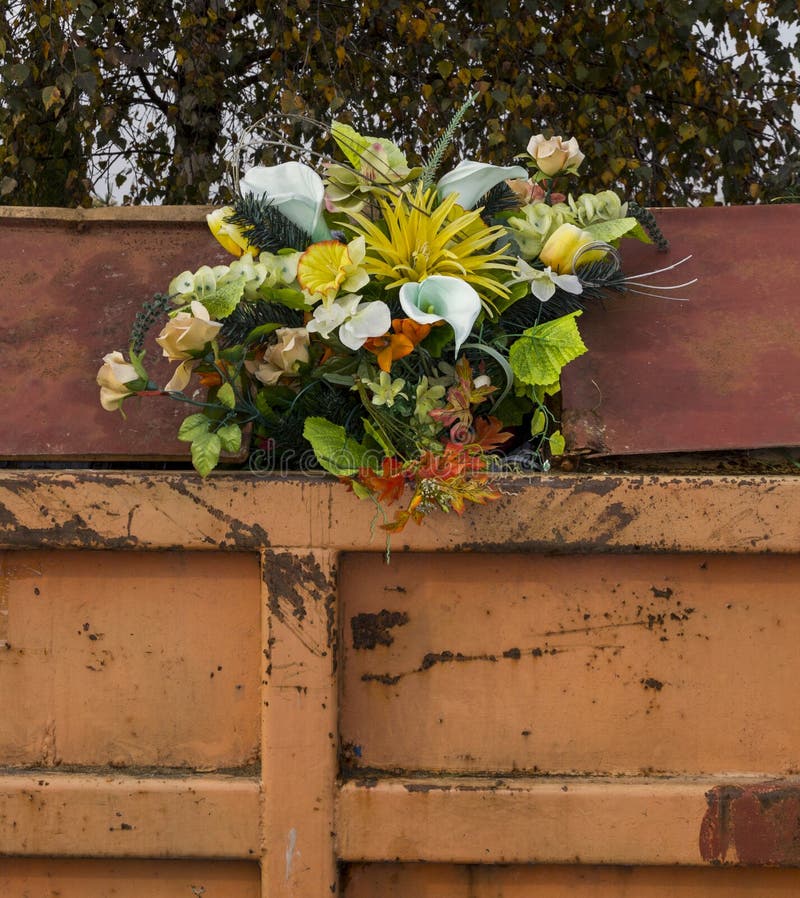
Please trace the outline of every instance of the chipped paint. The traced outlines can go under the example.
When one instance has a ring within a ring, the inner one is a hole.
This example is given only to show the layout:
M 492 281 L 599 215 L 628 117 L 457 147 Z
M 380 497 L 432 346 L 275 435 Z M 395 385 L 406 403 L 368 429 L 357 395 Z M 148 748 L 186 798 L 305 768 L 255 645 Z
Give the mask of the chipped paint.
M 403 626 L 408 623 L 409 619 L 407 612 L 382 610 L 377 613 L 361 613 L 351 617 L 352 644 L 354 649 L 363 649 L 374 650 L 377 645 L 390 646 L 395 640 L 389 631 L 393 628 Z
M 296 848 L 297 836 L 297 832 L 295 828 L 291 828 L 288 834 L 285 855 L 285 882 L 289 883 L 292 873 L 292 866 Z

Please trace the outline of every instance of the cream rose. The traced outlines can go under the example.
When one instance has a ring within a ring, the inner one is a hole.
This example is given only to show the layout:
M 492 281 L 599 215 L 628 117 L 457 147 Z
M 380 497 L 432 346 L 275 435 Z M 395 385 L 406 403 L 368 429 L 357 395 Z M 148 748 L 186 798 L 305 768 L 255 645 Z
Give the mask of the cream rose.
M 275 385 L 282 376 L 290 376 L 296 374 L 299 366 L 309 362 L 309 337 L 305 328 L 281 328 L 275 331 L 277 342 L 268 347 L 265 354 L 263 363 L 255 369 L 254 376 L 265 385 Z
M 103 408 L 109 411 L 114 411 L 120 408 L 122 401 L 133 392 L 125 385 L 140 378 L 132 364 L 126 362 L 121 352 L 115 351 L 104 356 L 104 363 L 98 372 L 96 381 L 100 388 L 100 401 Z
M 564 141 L 560 135 L 547 139 L 542 133 L 532 137 L 527 146 L 527 151 L 532 157 L 540 171 L 550 177 L 562 172 L 573 172 L 577 170 L 584 158 L 584 154 L 580 152 L 578 144 L 575 138 Z
M 191 358 L 193 353 L 204 349 L 207 344 L 215 339 L 223 324 L 212 321 L 206 308 L 199 301 L 192 301 L 191 306 L 191 313 L 180 312 L 166 324 L 156 341 L 162 348 L 164 356 L 174 361 Z

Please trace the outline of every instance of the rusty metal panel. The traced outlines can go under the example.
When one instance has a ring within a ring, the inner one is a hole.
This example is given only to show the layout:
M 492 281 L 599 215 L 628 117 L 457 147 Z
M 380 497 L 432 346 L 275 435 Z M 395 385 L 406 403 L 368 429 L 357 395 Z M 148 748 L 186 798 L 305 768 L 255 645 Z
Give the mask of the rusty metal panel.
M 344 898 L 487 898 L 593 898 L 700 898 L 707 898 L 711 894 L 734 898 L 762 898 L 769 896 L 800 894 L 800 871 L 775 869 L 677 868 L 646 867 L 517 865 L 497 867 L 436 864 L 387 864 L 353 865 L 346 870 Z
M 0 894 L 8 898 L 123 898 L 260 898 L 258 867 L 255 863 L 237 862 L 186 861 L 78 860 L 5 858 L 0 861 Z
M 675 293 L 690 298 L 687 303 L 630 295 L 608 300 L 603 308 L 590 308 L 579 321 L 589 352 L 566 368 L 563 377 L 563 427 L 569 451 L 616 455 L 738 449 L 800 445 L 800 304 L 797 299 L 800 276 L 800 205 L 653 210 L 672 247 L 667 254 L 657 254 L 651 247 L 629 241 L 623 246 L 623 267 L 628 274 L 650 271 L 693 254 L 692 260 L 656 279 L 664 285 L 698 277 L 698 284 Z
M 59 552 L 34 551 L 0 552 L 0 610 L 5 611 L 6 648 L 0 648 L 0 767 L 65 765 L 218 769 L 243 767 L 257 763 L 259 755 L 260 562 L 256 554 L 223 555 L 180 553 Z
M 37 459 L 76 458 L 128 458 L 161 459 L 186 458 L 188 448 L 175 437 L 180 420 L 188 414 L 187 407 L 166 399 L 132 400 L 125 404 L 127 421 L 100 408 L 95 377 L 105 354 L 114 350 L 127 351 L 126 344 L 135 313 L 156 292 L 165 292 L 171 279 L 183 270 L 230 260 L 206 228 L 203 208 L 154 207 L 138 209 L 85 210 L 0 209 L 0 291 L 3 297 L 4 326 L 0 331 L 5 393 L 14 399 L 5 403 L 0 440 L 0 458 Z M 172 365 L 165 361 L 152 366 L 151 376 L 166 384 Z M 157 328 L 146 344 L 149 360 L 162 354 L 154 341 Z
M 800 607 L 797 602 L 800 579 L 800 556 L 621 555 L 591 556 L 462 555 L 397 555 L 387 567 L 378 555 L 344 555 L 339 589 L 343 620 L 341 724 L 343 763 L 356 774 L 360 769 L 556 774 L 713 774 L 723 771 L 748 771 L 780 776 L 800 769 L 800 726 L 787 686 L 800 677 Z

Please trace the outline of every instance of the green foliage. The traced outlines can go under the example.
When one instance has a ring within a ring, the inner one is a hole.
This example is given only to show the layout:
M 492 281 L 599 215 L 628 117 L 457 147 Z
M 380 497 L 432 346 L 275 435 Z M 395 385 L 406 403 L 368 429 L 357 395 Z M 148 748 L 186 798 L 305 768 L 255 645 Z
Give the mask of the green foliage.
M 363 445 L 347 435 L 345 429 L 321 417 L 306 418 L 302 436 L 310 443 L 321 466 L 327 471 L 337 476 L 350 476 L 356 474 L 361 467 L 369 466 L 368 452 Z
M 575 4 L 560 0 L 441 0 L 360 0 L 348 5 L 314 0 L 182 0 L 110 2 L 98 0 L 5 0 L 0 23 L 0 203 L 85 206 L 116 188 L 127 202 L 207 203 L 229 199 L 226 155 L 244 129 L 263 116 L 272 130 L 269 142 L 242 161 L 280 162 L 298 155 L 289 144 L 328 153 L 322 130 L 310 122 L 336 120 L 395 142 L 408 156 L 432 153 L 444 124 L 472 92 L 479 96 L 454 138 L 452 161 L 468 157 L 506 163 L 523 150 L 530 135 L 545 130 L 577 138 L 587 158 L 580 171 L 583 190 L 619 189 L 643 206 L 715 201 L 719 178 L 727 202 L 751 202 L 763 196 L 784 196 L 800 177 L 800 137 L 791 109 L 798 93 L 796 2 L 785 0 L 644 0 Z
M 562 368 L 569 362 L 586 352 L 586 348 L 581 338 L 575 319 L 581 312 L 575 312 L 570 315 L 529 328 L 509 349 L 509 361 L 516 377 L 523 383 L 529 385 L 551 385 L 559 379 Z

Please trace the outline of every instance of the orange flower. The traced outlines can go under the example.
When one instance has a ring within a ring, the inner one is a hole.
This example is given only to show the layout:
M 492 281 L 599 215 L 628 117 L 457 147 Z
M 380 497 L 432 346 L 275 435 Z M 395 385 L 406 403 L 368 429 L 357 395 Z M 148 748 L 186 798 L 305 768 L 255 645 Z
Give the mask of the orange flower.
M 423 341 L 428 335 L 431 329 L 431 324 L 420 324 L 409 318 L 397 318 L 392 320 L 392 326 L 396 334 L 401 334 L 413 343 L 414 346 Z
M 410 354 L 414 348 L 413 342 L 401 334 L 387 334 L 381 337 L 371 338 L 364 343 L 364 348 L 376 354 L 379 367 L 383 371 L 389 373 L 393 362 Z
M 430 331 L 431 325 L 418 323 L 408 318 L 397 318 L 392 320 L 392 326 L 395 333 L 368 339 L 364 344 L 364 348 L 376 354 L 379 367 L 385 372 L 389 373 L 393 362 L 410 354 L 418 343 L 425 339 Z

